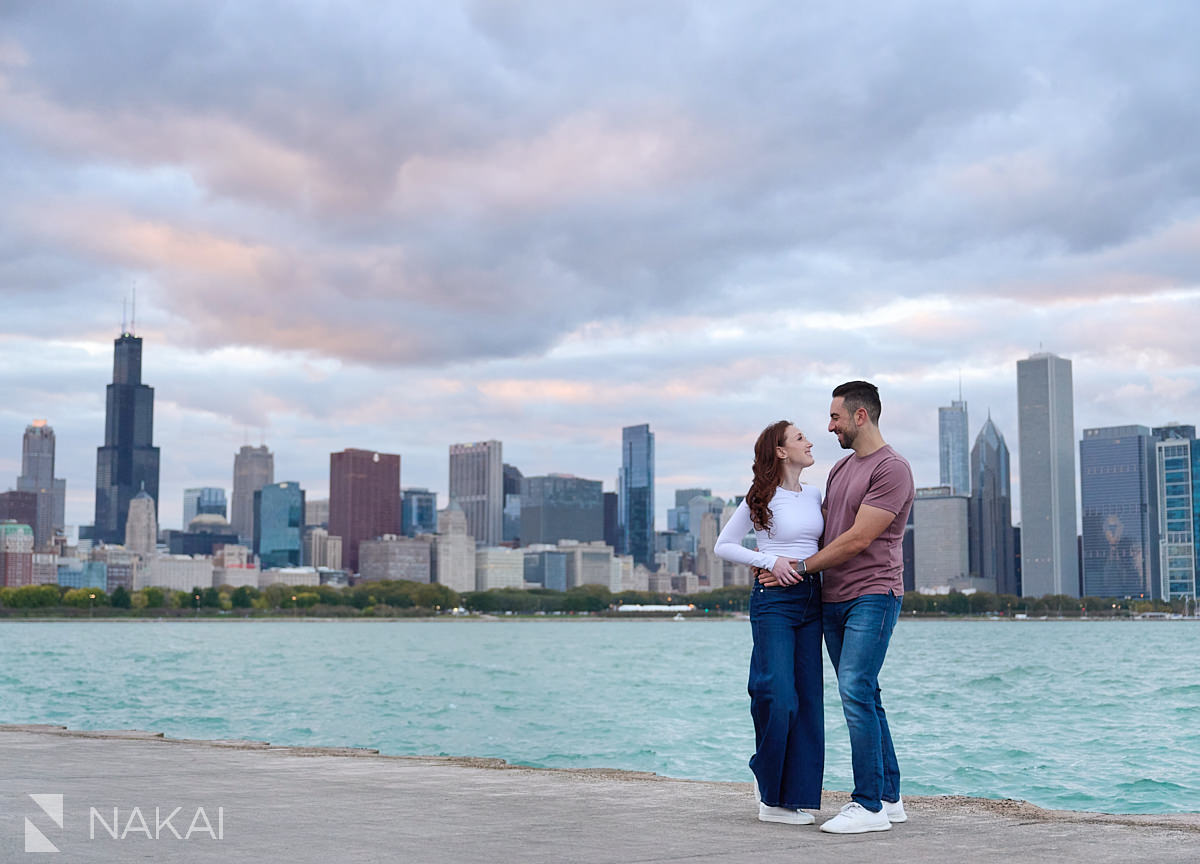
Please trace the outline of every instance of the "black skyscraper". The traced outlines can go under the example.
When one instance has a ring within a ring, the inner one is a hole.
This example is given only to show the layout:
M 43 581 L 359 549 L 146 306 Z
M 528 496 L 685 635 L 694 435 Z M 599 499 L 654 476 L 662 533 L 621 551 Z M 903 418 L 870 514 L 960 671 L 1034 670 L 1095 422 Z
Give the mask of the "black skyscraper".
M 997 594 L 1018 594 L 1020 582 L 1015 568 L 1011 516 L 1010 459 L 1006 442 L 988 414 L 988 419 L 979 433 L 971 452 L 971 496 L 969 506 L 969 540 L 970 568 L 973 575 L 995 581 Z
M 105 445 L 98 448 L 97 459 L 94 537 L 107 543 L 123 543 L 129 503 L 143 488 L 155 500 L 156 512 L 159 495 L 159 449 L 152 445 L 153 417 L 153 388 L 141 383 L 142 338 L 124 332 L 115 342 L 113 383 L 107 386 Z

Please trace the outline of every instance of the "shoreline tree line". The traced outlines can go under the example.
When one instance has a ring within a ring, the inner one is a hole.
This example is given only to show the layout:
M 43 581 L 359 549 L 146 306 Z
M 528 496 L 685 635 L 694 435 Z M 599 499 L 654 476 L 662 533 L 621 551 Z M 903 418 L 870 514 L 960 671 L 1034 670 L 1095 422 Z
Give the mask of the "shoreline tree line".
M 361 618 L 380 617 L 423 617 L 449 613 L 457 609 L 484 614 L 551 615 L 589 614 L 616 617 L 645 617 L 656 613 L 616 611 L 619 605 L 693 605 L 684 615 L 698 617 L 749 612 L 749 586 L 732 586 L 690 595 L 632 591 L 613 593 L 604 585 L 585 585 L 566 590 L 505 588 L 459 593 L 439 584 L 380 580 L 347 587 L 271 585 L 261 589 L 247 586 L 196 587 L 190 592 L 151 587 L 131 591 L 119 586 L 110 594 L 98 588 L 72 588 L 55 584 L 0 588 L 0 617 L 257 617 L 296 616 Z M 1167 603 L 1140 597 L 1106 598 L 1053 595 L 1029 598 L 980 592 L 966 594 L 953 592 L 931 596 L 908 591 L 903 597 L 902 614 L 909 617 L 1015 616 L 1122 617 L 1147 613 L 1185 613 L 1184 600 Z

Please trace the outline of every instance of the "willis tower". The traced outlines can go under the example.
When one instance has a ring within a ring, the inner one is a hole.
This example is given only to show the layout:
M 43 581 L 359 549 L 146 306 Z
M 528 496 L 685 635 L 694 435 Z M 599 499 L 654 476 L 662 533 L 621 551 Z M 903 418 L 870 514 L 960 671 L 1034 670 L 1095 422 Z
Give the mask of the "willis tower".
M 114 343 L 114 380 L 107 387 L 105 442 L 97 454 L 94 538 L 109 544 L 123 544 L 130 501 L 143 489 L 155 502 L 156 514 L 159 494 L 159 448 L 152 445 L 154 389 L 141 383 L 142 339 L 126 331 Z

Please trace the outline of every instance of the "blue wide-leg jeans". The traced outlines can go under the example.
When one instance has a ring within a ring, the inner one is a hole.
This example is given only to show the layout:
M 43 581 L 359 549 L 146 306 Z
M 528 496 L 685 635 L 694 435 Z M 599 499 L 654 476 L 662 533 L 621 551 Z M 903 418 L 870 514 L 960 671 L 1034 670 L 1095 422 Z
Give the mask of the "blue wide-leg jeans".
M 828 654 L 837 674 L 839 691 L 850 737 L 854 783 L 853 800 L 872 812 L 882 809 L 882 800 L 899 801 L 900 774 L 890 731 L 882 704 L 878 678 L 901 607 L 901 599 L 889 593 L 865 595 L 845 602 L 827 602 L 823 604 L 824 637 Z
M 753 644 L 748 686 L 757 749 L 749 764 L 758 782 L 760 798 L 764 804 L 792 809 L 820 809 L 824 762 L 824 733 L 821 643 L 822 613 L 819 578 L 811 577 L 794 586 L 769 588 L 756 583 L 752 588 L 750 610 Z

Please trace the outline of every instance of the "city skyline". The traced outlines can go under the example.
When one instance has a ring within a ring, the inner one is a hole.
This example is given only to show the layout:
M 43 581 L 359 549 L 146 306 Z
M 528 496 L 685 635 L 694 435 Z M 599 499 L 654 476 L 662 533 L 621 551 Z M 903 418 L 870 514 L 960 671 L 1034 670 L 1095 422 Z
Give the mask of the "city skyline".
M 926 475 L 919 474 L 914 466 L 914 473 L 917 477 L 918 485 L 941 485 L 941 423 L 944 406 L 938 405 L 936 408 L 938 416 L 933 423 L 934 437 L 932 441 L 927 443 L 931 453 L 925 454 L 917 452 L 911 460 L 915 465 L 925 464 Z M 655 482 L 655 495 L 658 500 L 655 511 L 655 522 L 656 530 L 666 530 L 670 500 L 673 500 L 676 487 L 666 482 Z M 308 493 L 310 498 L 317 499 L 328 498 L 328 459 L 331 453 L 325 453 L 319 458 L 325 465 L 324 476 L 308 482 L 298 481 L 307 490 L 317 486 L 316 490 Z M 805 482 L 823 483 L 829 467 L 845 455 L 845 451 L 831 449 L 829 465 L 817 464 L 807 471 L 803 478 Z M 173 493 L 168 489 L 162 496 L 164 500 L 156 502 L 159 513 L 166 512 L 168 515 L 159 519 L 160 526 L 167 530 L 177 524 L 186 529 L 186 523 L 172 521 L 174 510 L 173 502 L 166 497 Z M 239 452 L 235 453 L 235 471 L 238 458 L 245 459 L 248 452 L 252 455 L 264 454 L 272 461 L 276 455 L 268 443 L 256 446 L 243 445 Z M 1014 470 L 1012 479 L 1013 493 L 1013 525 L 1020 525 L 1019 512 L 1019 472 Z M 1180 422 L 1178 418 L 1163 422 L 1152 418 L 1146 420 L 1144 414 L 1133 414 L 1141 420 L 1131 425 L 1165 425 L 1169 422 Z M 449 501 L 448 486 L 444 484 L 440 487 L 435 483 L 430 483 L 428 488 L 439 495 L 444 500 Z M 555 463 L 556 467 L 550 470 L 544 470 L 545 474 L 573 473 L 579 476 L 586 476 L 572 470 L 572 466 L 562 466 Z M 735 487 L 724 491 L 717 488 L 718 494 L 727 499 L 743 494 L 745 489 Z M 289 461 L 303 463 L 311 460 L 312 453 L 291 454 Z M 234 490 L 234 472 L 228 472 L 230 476 L 227 485 L 212 484 L 212 489 Z M 1080 421 L 1076 421 L 1075 447 L 1078 447 L 1083 438 L 1084 427 Z M 416 464 L 407 467 L 418 476 L 425 476 L 434 473 Z M 85 520 L 71 520 L 71 508 L 67 507 L 66 525 L 85 525 L 90 524 Z M 602 480 L 605 491 L 614 491 L 617 484 L 613 479 Z M 90 501 L 78 502 L 84 511 L 90 512 L 95 505 Z M 992 418 L 989 410 L 989 416 L 979 424 L 979 431 L 988 423 L 999 426 Z M 1079 508 L 1079 490 L 1080 482 L 1078 469 L 1076 475 L 1076 503 Z M 816 439 L 818 446 L 813 452 L 820 452 L 821 435 L 818 431 Z M 1007 434 L 1016 439 L 1017 426 L 1014 422 L 1013 428 Z M 1019 445 L 1012 451 L 1015 464 L 1018 457 Z M 509 445 L 519 447 L 523 442 L 518 438 Z M 178 491 L 180 500 L 188 489 L 181 487 Z M 961 402 L 955 401 L 953 406 L 966 405 L 965 397 Z M 597 472 L 594 479 L 604 477 L 603 472 Z M 4 465 L 7 460 L 0 456 L 0 466 Z M 690 475 L 699 481 L 704 479 L 698 475 Z M 9 488 L 16 489 L 16 483 L 11 483 Z M 1006 430 L 1001 425 L 1000 431 L 1003 435 Z M 886 438 L 886 426 L 881 422 Z M 209 476 L 217 477 L 217 472 L 212 472 Z M 1100 426 L 1114 425 L 1110 423 L 1101 423 Z M 182 507 L 178 519 L 182 521 Z M 46 422 L 41 417 L 35 422 Z M 21 460 L 18 456 L 17 465 L 21 465 Z M 418 484 L 410 484 L 406 479 L 405 486 Z M 447 445 L 442 444 L 442 453 Z M 447 469 L 443 468 L 443 478 Z M 670 496 L 665 502 L 664 496 Z M 922 459 L 922 454 L 929 458 Z M 93 484 L 84 483 L 85 487 Z M 1014 402 L 1016 387 L 1014 386 Z M 162 450 L 161 446 L 154 449 Z
M 533 477 L 563 471 L 613 484 L 622 426 L 647 421 L 656 432 L 656 525 L 677 488 L 706 487 L 727 498 L 746 491 L 752 442 L 764 425 L 788 416 L 815 440 L 813 483 L 843 454 L 824 429 L 831 387 L 861 377 L 881 386 L 884 437 L 911 461 L 920 486 L 938 480 L 936 410 L 959 385 L 976 418 L 990 414 L 1011 447 L 1017 443 L 1014 361 L 1044 349 L 1074 362 L 1076 429 L 1196 421 L 1200 414 L 1200 204 L 1189 141 L 1200 62 L 1189 40 L 1200 11 L 1189 3 L 1107 8 L 875 6 L 799 11 L 783 5 L 614 7 L 610 4 L 538 4 L 497 13 L 489 4 L 430 3 L 415 14 L 364 7 L 307 7 L 267 20 L 249 6 L 225 17 L 201 2 L 162 9 L 97 1 L 84 12 L 30 3 L 0 10 L 0 232 L 4 312 L 0 322 L 0 487 L 20 474 L 18 438 L 35 417 L 55 427 L 68 524 L 90 524 L 108 368 L 125 298 L 137 293 L 136 335 L 145 339 L 147 376 L 156 389 L 154 445 L 162 448 L 159 525 L 179 526 L 184 488 L 229 487 L 230 453 L 263 442 L 278 455 L 277 471 L 319 499 L 328 495 L 327 455 L 350 447 L 404 455 L 406 483 L 446 495 L 448 443 L 503 440 L 506 460 Z M 97 21 L 128 38 L 96 43 Z M 621 64 L 596 62 L 613 43 L 621 45 Z M 184 74 L 171 58 L 198 58 Z

